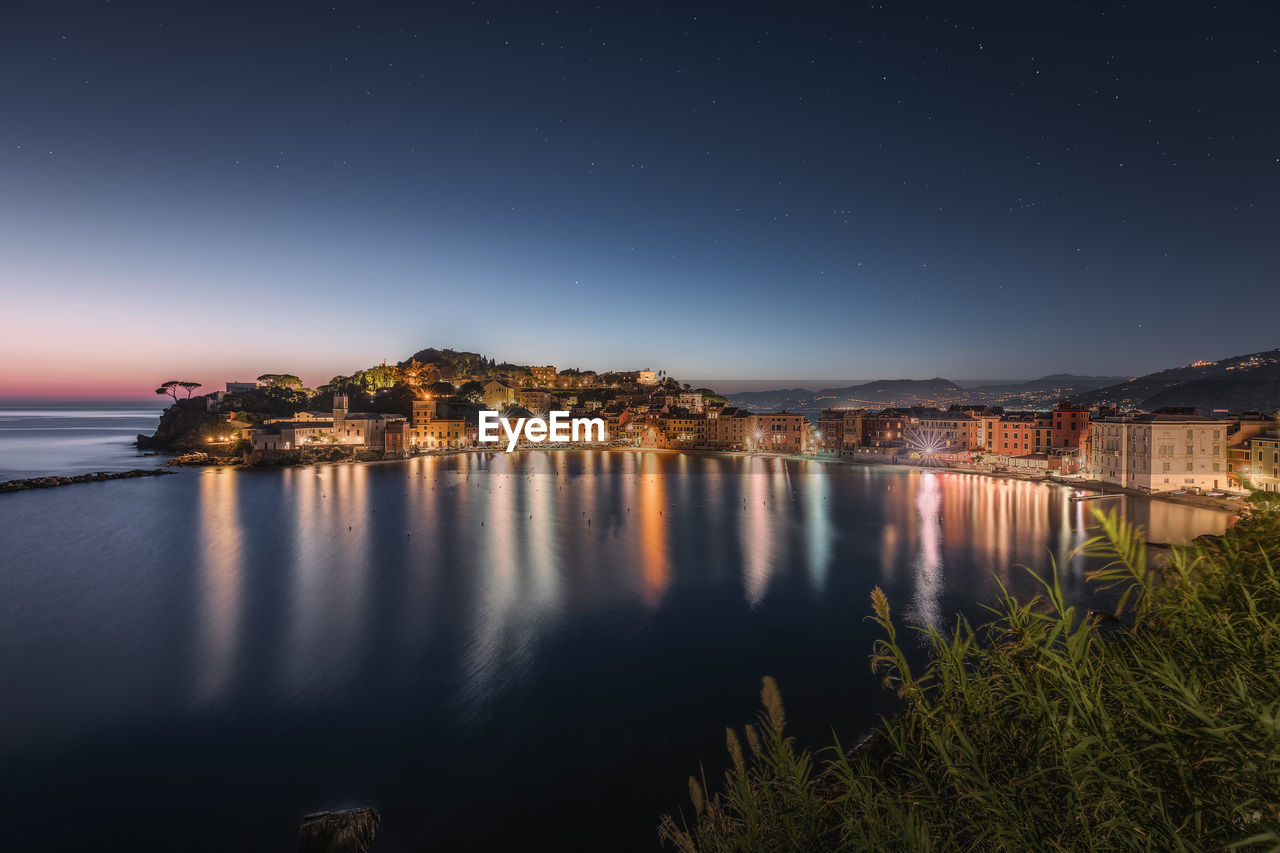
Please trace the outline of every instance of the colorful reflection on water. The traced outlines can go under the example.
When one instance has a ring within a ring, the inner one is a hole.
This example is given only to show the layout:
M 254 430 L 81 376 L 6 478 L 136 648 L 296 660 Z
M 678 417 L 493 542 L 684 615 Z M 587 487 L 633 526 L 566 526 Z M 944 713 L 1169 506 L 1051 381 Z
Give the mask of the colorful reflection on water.
M 160 850 L 213 807 L 231 816 L 185 848 L 287 847 L 302 813 L 350 804 L 375 804 L 384 811 L 386 849 L 413 849 L 423 843 L 499 846 L 557 837 L 565 849 L 652 847 L 654 815 L 680 804 L 687 773 L 722 756 L 723 727 L 751 717 L 760 675 L 778 676 L 798 735 L 822 742 L 833 723 L 856 732 L 892 706 L 865 665 L 876 631 L 866 622 L 871 588 L 883 586 L 901 620 L 947 627 L 958 612 L 980 619 L 1000 580 L 1021 595 L 1037 589 L 1020 564 L 1044 573 L 1055 560 L 1071 599 L 1088 601 L 1084 560 L 1071 552 L 1088 536 L 1089 508 L 1061 487 L 969 475 L 762 458 L 588 451 L 454 457 L 261 471 L 211 470 L 0 497 L 0 690 L 0 793 L 16 815 L 12 839 L 74 849 L 99 828 L 147 820 Z M 1224 529 L 1224 514 L 1133 498 L 1106 501 L 1166 543 Z

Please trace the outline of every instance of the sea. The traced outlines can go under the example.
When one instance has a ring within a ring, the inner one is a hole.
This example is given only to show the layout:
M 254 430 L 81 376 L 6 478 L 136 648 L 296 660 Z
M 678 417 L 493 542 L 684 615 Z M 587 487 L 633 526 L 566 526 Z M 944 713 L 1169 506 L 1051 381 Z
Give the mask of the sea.
M 984 621 L 1001 585 L 1029 598 L 1056 565 L 1070 602 L 1088 608 L 1099 600 L 1083 576 L 1092 564 L 1074 550 L 1091 535 L 1090 503 L 1071 502 L 1068 487 L 959 473 L 752 456 L 586 449 L 425 457 L 402 461 L 267 469 L 180 469 L 172 476 L 101 482 L 0 495 L 0 784 L 5 850 L 275 851 L 295 849 L 298 826 L 307 813 L 368 805 L 383 817 L 374 850 L 654 850 L 661 813 L 690 813 L 687 779 L 704 774 L 714 783 L 726 767 L 725 728 L 754 720 L 763 675 L 778 679 L 792 732 L 802 746 L 855 743 L 896 707 L 867 661 L 880 632 L 868 619 L 873 588 L 885 590 L 899 625 L 951 630 L 958 618 Z M 0 409 L 0 479 L 161 465 L 166 458 L 139 453 L 129 440 L 155 427 L 155 410 L 85 405 Z M 1167 543 L 1226 529 L 1226 513 L 1121 496 L 1104 502 Z M 919 632 L 905 630 L 912 656 L 925 654 Z

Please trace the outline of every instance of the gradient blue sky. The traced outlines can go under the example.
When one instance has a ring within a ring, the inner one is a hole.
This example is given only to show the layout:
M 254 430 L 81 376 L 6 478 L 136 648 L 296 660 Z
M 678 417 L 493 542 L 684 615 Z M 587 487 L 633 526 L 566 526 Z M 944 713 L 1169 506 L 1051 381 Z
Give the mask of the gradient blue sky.
M 0 394 L 149 392 L 161 379 L 190 378 L 212 385 L 265 372 L 294 372 L 313 383 L 428 346 L 450 346 L 513 361 L 618 369 L 648 366 L 697 377 L 1031 377 L 1052 372 L 1131 374 L 1280 345 L 1275 311 L 1235 309 L 1275 293 L 1280 252 L 1280 58 L 1274 9 L 978 4 L 950 11 L 825 4 L 220 4 L 109 3 L 6 3 L 0 21 L 0 287 L 3 291 Z

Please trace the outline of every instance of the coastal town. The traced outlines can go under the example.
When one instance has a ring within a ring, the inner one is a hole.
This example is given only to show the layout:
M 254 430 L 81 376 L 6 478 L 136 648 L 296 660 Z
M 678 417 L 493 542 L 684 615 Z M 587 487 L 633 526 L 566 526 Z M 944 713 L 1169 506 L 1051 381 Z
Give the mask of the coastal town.
M 916 465 L 991 473 L 1068 478 L 1149 493 L 1232 495 L 1254 490 L 1280 493 L 1280 438 L 1274 413 L 1201 415 L 1193 408 L 1160 408 L 1150 412 L 1061 402 L 1040 411 L 1010 411 L 986 404 L 825 409 L 809 414 L 786 411 L 752 412 L 707 388 L 696 389 L 651 369 L 605 373 L 541 366 L 495 368 L 480 358 L 484 370 L 455 370 L 447 381 L 434 374 L 413 388 L 404 412 L 354 411 L 353 400 L 369 404 L 387 389 L 370 392 L 335 381 L 329 408 L 299 410 L 289 416 L 249 419 L 234 406 L 247 395 L 279 383 L 279 376 L 267 375 L 254 382 L 232 382 L 203 398 L 210 421 L 203 438 L 208 451 L 237 449 L 248 464 L 285 464 L 329 458 L 338 450 L 353 458 L 392 458 L 490 448 L 480 440 L 480 412 L 488 409 L 508 417 L 541 417 L 552 411 L 603 421 L 606 433 L 587 443 L 600 446 L 798 456 L 863 463 Z M 522 436 L 513 446 L 532 448 Z

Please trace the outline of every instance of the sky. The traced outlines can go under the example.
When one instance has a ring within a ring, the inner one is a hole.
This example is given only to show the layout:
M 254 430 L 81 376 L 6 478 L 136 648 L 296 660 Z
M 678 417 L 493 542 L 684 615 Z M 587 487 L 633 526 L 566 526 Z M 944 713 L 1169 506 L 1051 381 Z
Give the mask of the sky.
M 662 368 L 677 376 L 767 379 L 802 376 L 1027 378 L 1057 372 L 1123 376 L 1280 346 L 1275 306 L 1280 245 L 1280 13 L 1268 4 L 1104 4 L 646 3 L 7 3 L 0 17 L 0 395 L 146 396 L 163 379 L 192 379 L 212 388 L 267 372 L 296 373 L 312 384 L 430 346 L 474 350 L 505 361 L 600 369 Z

